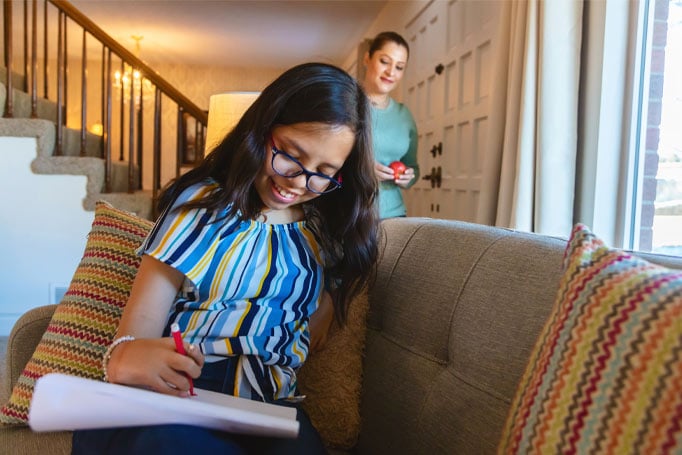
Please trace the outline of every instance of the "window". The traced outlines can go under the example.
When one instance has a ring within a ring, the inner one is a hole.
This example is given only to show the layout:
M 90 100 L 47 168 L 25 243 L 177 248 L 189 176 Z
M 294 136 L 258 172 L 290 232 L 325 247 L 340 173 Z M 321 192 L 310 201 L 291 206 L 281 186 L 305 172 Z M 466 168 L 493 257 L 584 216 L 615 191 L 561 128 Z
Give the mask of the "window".
M 638 198 L 639 236 L 630 246 L 641 250 L 682 256 L 682 0 L 651 0 L 647 12 L 654 17 L 648 20 L 647 32 L 650 43 L 645 59 L 648 69 L 647 79 L 648 93 L 643 98 L 644 106 L 640 106 L 644 112 L 639 129 L 641 135 L 639 155 L 639 182 L 641 187 Z

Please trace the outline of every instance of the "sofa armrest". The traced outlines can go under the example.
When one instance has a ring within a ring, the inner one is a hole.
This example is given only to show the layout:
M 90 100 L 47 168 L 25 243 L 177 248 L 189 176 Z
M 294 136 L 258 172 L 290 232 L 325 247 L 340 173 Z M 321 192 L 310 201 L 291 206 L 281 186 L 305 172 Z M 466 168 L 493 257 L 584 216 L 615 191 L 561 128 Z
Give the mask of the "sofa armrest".
M 33 354 L 47 327 L 57 306 L 57 304 L 34 308 L 23 314 L 15 324 L 8 339 L 7 350 L 4 361 L 4 375 L 0 391 L 0 397 L 3 403 L 8 399 L 15 384 L 22 372 L 25 366 Z

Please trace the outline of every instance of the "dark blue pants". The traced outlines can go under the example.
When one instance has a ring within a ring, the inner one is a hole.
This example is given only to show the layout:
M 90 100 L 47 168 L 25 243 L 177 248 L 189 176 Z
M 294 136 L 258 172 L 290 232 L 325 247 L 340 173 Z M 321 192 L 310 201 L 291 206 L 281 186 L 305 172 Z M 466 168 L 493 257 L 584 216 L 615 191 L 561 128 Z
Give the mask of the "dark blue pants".
M 264 437 L 240 435 L 188 425 L 167 425 L 74 431 L 72 441 L 72 455 L 148 455 L 157 453 L 164 454 L 192 455 L 253 454 L 281 454 L 302 455 L 325 454 L 326 451 L 319 435 L 305 413 L 298 405 L 297 410 L 297 419 L 300 425 L 297 439 Z M 221 392 L 231 391 L 235 363 L 229 360 L 204 365 L 202 376 L 194 382 L 196 387 Z M 286 406 L 295 406 L 286 402 L 274 402 Z

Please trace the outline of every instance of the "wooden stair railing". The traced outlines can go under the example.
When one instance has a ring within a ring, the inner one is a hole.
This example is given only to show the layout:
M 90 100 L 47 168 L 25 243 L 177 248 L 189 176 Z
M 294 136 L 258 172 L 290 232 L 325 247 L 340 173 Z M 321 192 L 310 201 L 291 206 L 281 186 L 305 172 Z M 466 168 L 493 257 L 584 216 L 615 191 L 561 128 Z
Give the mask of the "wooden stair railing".
M 152 157 L 152 188 L 154 200 L 161 187 L 162 161 L 175 160 L 175 175 L 179 175 L 183 166 L 192 166 L 202 159 L 208 114 L 135 55 L 115 40 L 66 0 L 42 0 L 42 63 L 38 59 L 38 19 L 39 13 L 38 0 L 23 0 L 23 63 L 24 91 L 29 93 L 31 101 L 31 118 L 38 118 L 38 79 L 42 78 L 43 98 L 56 102 L 56 134 L 55 155 L 62 155 L 64 130 L 67 125 L 68 76 L 69 54 L 69 25 L 75 25 L 82 30 L 82 42 L 80 48 L 81 76 L 80 105 L 80 155 L 86 155 L 88 101 L 93 99 L 88 90 L 88 47 L 93 45 L 88 38 L 96 40 L 101 46 L 101 85 L 100 89 L 102 157 L 105 161 L 105 175 L 104 192 L 111 192 L 112 158 L 112 139 L 117 133 L 119 145 L 118 161 L 128 161 L 128 193 L 142 188 L 142 175 L 146 165 L 144 157 Z M 21 4 L 15 0 L 3 0 L 4 61 L 7 72 L 5 117 L 14 117 L 14 107 L 12 73 L 16 62 L 13 39 L 16 22 L 12 6 Z M 175 153 L 163 153 L 161 148 L 162 114 L 162 96 L 177 105 L 177 116 Z M 152 127 L 152 153 L 143 153 L 144 141 L 144 86 L 152 90 L 154 109 Z M 121 82 L 117 88 L 112 78 L 115 63 L 114 58 L 120 60 L 121 74 L 127 69 L 139 72 L 139 88 L 132 82 L 128 88 Z M 47 5 L 52 5 L 56 13 L 56 69 L 50 71 L 50 52 L 55 46 L 48 37 L 55 33 L 49 22 L 52 11 Z M 50 99 L 49 80 L 56 80 L 56 95 Z M 114 107 L 120 114 L 118 125 L 114 124 Z M 114 89 L 118 90 L 118 107 L 114 103 Z M 193 137 L 188 137 L 193 125 Z M 128 137 L 127 148 L 125 142 L 126 132 Z

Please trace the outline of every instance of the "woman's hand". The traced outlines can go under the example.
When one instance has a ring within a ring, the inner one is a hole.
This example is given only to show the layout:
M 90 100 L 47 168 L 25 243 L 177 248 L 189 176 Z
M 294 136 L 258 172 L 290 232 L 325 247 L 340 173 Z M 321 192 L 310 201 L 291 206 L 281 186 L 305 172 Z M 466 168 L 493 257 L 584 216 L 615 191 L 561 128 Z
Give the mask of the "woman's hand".
M 189 396 L 189 382 L 186 375 L 195 378 L 199 377 L 204 361 L 204 356 L 197 347 L 184 342 L 187 355 L 176 353 L 174 341 L 171 337 L 153 339 L 138 339 L 120 344 L 113 351 L 107 365 L 107 375 L 110 382 L 115 383 L 148 388 L 164 394 L 179 396 Z
M 415 175 L 414 169 L 408 167 L 403 173 L 398 176 L 394 181 L 396 185 L 402 188 L 407 188 L 411 181 L 414 179 Z
M 375 161 L 375 165 L 374 167 L 375 173 L 377 180 L 382 181 L 394 181 L 394 171 L 390 167 Z
M 407 188 L 407 187 L 414 178 L 415 174 L 413 168 L 406 168 L 406 170 L 396 178 L 393 169 L 388 166 L 382 164 L 376 161 L 374 168 L 376 177 L 380 181 L 393 181 L 397 185 L 403 188 Z
M 329 330 L 334 317 L 334 311 L 331 296 L 327 291 L 324 291 L 321 297 L 320 305 L 316 311 L 311 315 L 309 324 L 310 340 L 310 353 L 321 350 L 324 346 L 328 338 Z

